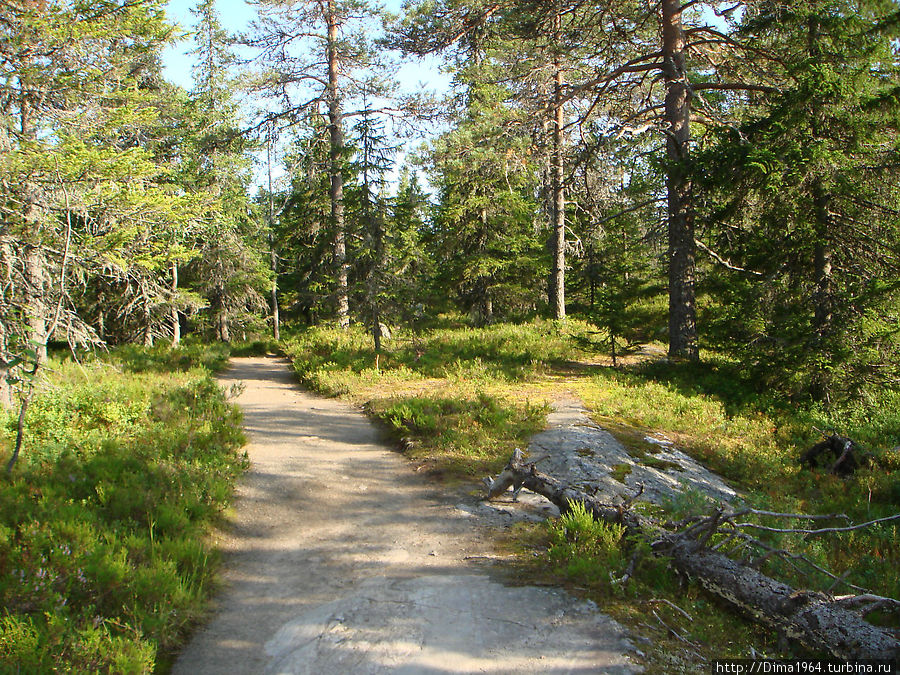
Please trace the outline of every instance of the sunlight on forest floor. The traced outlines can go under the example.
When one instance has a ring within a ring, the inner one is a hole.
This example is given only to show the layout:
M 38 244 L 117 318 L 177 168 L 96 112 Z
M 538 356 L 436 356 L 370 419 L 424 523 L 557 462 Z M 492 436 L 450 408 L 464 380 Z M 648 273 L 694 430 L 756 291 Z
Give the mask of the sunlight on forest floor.
M 787 512 L 846 513 L 856 522 L 887 515 L 900 503 L 900 462 L 893 448 L 900 436 L 900 426 L 889 406 L 826 411 L 775 404 L 734 374 L 729 363 L 706 354 L 702 364 L 670 363 L 660 344 L 641 345 L 613 362 L 593 325 L 572 320 L 518 325 L 501 324 L 483 328 L 444 328 L 407 335 L 388 342 L 377 360 L 367 333 L 314 328 L 285 343 L 301 382 L 323 393 L 341 396 L 364 406 L 413 461 L 437 477 L 466 482 L 500 470 L 514 447 L 525 447 L 530 437 L 545 427 L 545 416 L 552 401 L 573 396 L 584 403 L 593 419 L 619 439 L 632 456 L 653 462 L 653 450 L 646 437 L 659 434 L 730 481 L 754 506 Z M 674 614 L 663 619 L 696 644 L 731 654 L 782 653 L 770 636 L 744 622 L 729 610 L 716 608 L 703 593 L 682 589 L 662 570 L 653 571 L 623 598 L 577 575 L 568 581 L 633 625 L 646 624 L 646 613 L 656 595 L 683 606 L 696 620 L 686 623 Z M 804 555 L 848 581 L 892 597 L 900 593 L 900 537 L 895 526 L 808 541 L 784 536 L 777 545 Z M 800 469 L 796 457 L 818 438 L 817 428 L 840 428 L 870 448 L 880 464 L 846 479 Z M 508 545 L 523 552 L 522 564 L 532 576 L 562 578 L 546 565 L 546 531 L 538 527 L 516 535 Z M 679 668 L 666 658 L 685 645 L 656 625 L 649 632 L 662 649 L 653 648 L 666 663 L 658 672 L 676 672 Z M 772 572 L 802 587 L 830 586 L 831 582 L 772 563 Z M 674 507 L 688 512 L 699 507 L 689 499 Z M 736 622 L 746 638 L 733 637 Z

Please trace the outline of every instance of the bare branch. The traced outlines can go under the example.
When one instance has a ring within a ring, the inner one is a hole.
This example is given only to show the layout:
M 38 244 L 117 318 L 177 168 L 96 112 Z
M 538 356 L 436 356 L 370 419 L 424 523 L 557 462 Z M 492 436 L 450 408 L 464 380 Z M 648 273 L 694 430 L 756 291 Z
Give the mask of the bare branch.
M 707 253 L 719 263 L 729 269 L 747 273 L 757 276 L 764 276 L 763 273 L 757 271 L 751 270 L 737 266 L 731 263 L 718 254 L 698 239 L 695 239 L 695 243 L 697 247 Z
M 720 91 L 754 91 L 764 93 L 776 93 L 780 90 L 775 87 L 745 83 L 733 83 L 699 83 L 690 85 L 693 91 L 715 90 Z
M 811 534 L 821 534 L 853 531 L 867 528 L 874 525 L 897 520 L 900 520 L 900 513 L 851 526 L 814 529 L 799 528 L 795 529 L 787 528 L 775 528 L 756 524 L 751 522 L 739 523 L 734 523 L 734 527 L 745 527 L 769 532 L 780 533 Z

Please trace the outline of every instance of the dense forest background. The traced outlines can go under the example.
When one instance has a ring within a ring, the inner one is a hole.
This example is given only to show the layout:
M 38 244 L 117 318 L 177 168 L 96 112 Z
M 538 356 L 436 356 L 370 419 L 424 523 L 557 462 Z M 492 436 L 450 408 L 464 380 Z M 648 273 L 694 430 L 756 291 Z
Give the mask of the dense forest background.
M 614 356 L 637 344 L 660 341 L 673 359 L 720 358 L 755 385 L 792 401 L 844 402 L 897 384 L 900 237 L 898 5 L 887 0 L 702 2 L 426 0 L 406 3 L 399 17 L 363 0 L 257 1 L 258 17 L 242 35 L 226 34 L 213 0 L 195 6 L 193 90 L 185 91 L 162 78 L 161 50 L 177 36 L 161 2 L 3 0 L 0 24 L 0 366 L 0 403 L 8 407 L 53 340 L 79 346 L 179 340 L 185 333 L 225 341 L 278 332 L 280 321 L 366 325 L 378 350 L 389 326 L 426 324 L 447 313 L 463 313 L 472 324 L 576 316 L 595 324 Z M 389 62 L 397 55 L 441 54 L 454 85 L 445 100 L 400 94 Z M 437 130 L 430 142 L 399 164 L 401 139 Z

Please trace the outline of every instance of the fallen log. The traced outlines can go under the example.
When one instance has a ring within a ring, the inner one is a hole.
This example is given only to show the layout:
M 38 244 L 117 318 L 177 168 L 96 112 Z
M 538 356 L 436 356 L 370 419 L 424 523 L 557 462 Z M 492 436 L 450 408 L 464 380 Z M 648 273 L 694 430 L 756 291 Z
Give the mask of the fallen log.
M 642 537 L 649 541 L 655 555 L 668 557 L 676 570 L 761 623 L 775 629 L 814 652 L 826 652 L 839 659 L 871 659 L 888 660 L 900 658 L 900 641 L 888 631 L 867 622 L 859 613 L 852 611 L 854 603 L 846 597 L 838 598 L 816 591 L 798 590 L 706 546 L 721 520 L 722 512 L 718 511 L 699 527 L 695 524 L 685 532 L 671 531 L 659 523 L 634 511 L 629 504 L 606 504 L 537 470 L 534 463 L 526 463 L 518 448 L 503 471 L 494 479 L 488 481 L 488 499 L 496 498 L 511 488 L 526 488 L 547 498 L 564 513 L 580 502 L 597 520 L 624 525 L 629 535 Z

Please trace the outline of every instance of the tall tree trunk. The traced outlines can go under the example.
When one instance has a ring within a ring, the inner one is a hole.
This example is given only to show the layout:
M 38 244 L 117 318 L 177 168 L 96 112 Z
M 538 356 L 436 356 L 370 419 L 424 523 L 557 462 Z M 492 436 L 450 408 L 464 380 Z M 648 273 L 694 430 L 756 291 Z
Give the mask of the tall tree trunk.
M 96 325 L 97 334 L 101 341 L 105 342 L 107 341 L 105 309 L 106 303 L 106 295 L 102 290 L 98 295 L 96 303 L 97 312 Z
M 24 260 L 24 298 L 27 315 L 27 320 L 29 339 L 39 346 L 35 346 L 38 361 L 43 362 L 46 358 L 47 352 L 46 343 L 50 336 L 46 334 L 47 328 L 47 309 L 45 299 L 46 290 L 44 257 L 43 252 L 39 244 L 26 245 Z M 35 208 L 32 203 L 27 208 Z
M 142 319 L 143 325 L 142 329 L 143 333 L 143 346 L 152 348 L 154 340 L 152 325 L 151 299 L 145 282 L 142 281 L 140 286 Z
M 374 259 L 369 281 L 370 306 L 372 310 L 373 330 L 373 338 L 376 352 L 381 350 L 383 337 L 381 313 L 380 309 L 381 275 L 384 268 L 384 225 L 380 213 L 371 213 L 372 204 L 369 204 L 374 248 Z M 367 177 L 364 181 L 364 190 L 368 196 L 369 190 Z
M 586 269 L 589 285 L 589 308 L 592 313 L 595 309 L 596 283 L 596 270 L 595 247 L 595 240 L 593 236 L 588 237 L 587 252 L 587 257 L 588 263 Z
M 8 350 L 9 339 L 8 328 L 11 324 L 13 309 L 11 303 L 14 291 L 13 284 L 13 270 L 15 262 L 15 257 L 12 238 L 5 234 L 0 234 L 0 409 L 12 409 L 12 388 L 8 380 L 9 370 L 8 362 L 10 357 Z M 8 152 L 11 148 L 8 131 L 5 125 L 0 130 L 0 153 Z
M 481 311 L 485 325 L 488 325 L 492 323 L 494 319 L 493 303 L 491 295 L 490 289 L 485 289 L 482 298 L 482 307 Z
M 823 176 L 819 173 L 812 182 L 814 229 L 814 268 L 813 272 L 815 284 L 814 305 L 814 322 L 813 327 L 817 338 L 821 339 L 828 333 L 832 319 L 833 305 L 832 252 L 828 238 L 829 228 L 829 197 L 824 185 Z M 810 60 L 814 63 L 823 57 L 820 41 L 820 31 L 819 18 L 813 14 L 808 20 L 807 49 Z M 813 142 L 818 143 L 822 140 L 824 121 L 819 110 L 814 110 L 811 116 L 811 133 Z
M 669 357 L 696 360 L 699 356 L 697 341 L 694 279 L 695 263 L 694 215 L 692 201 L 692 187 L 688 172 L 690 133 L 691 95 L 685 70 L 684 35 L 681 17 L 681 0 L 661 0 L 664 62 L 663 71 L 666 86 L 665 109 L 667 140 L 668 250 L 669 318 Z
M 346 250 L 343 193 L 343 166 L 344 142 L 339 83 L 339 59 L 337 42 L 338 38 L 339 22 L 335 11 L 334 0 L 328 0 L 326 13 L 327 37 L 328 89 L 327 94 L 330 131 L 330 163 L 331 179 L 329 196 L 331 201 L 332 223 L 334 230 L 334 264 L 336 276 L 336 306 L 339 325 L 343 328 L 349 327 L 348 270 Z
M 829 236 L 830 229 L 829 204 L 830 198 L 820 172 L 812 182 L 814 228 L 813 273 L 815 288 L 812 300 L 814 304 L 812 349 L 820 353 L 829 353 L 828 338 L 833 329 L 833 313 L 835 308 L 834 285 L 832 263 L 833 253 Z M 820 25 L 818 16 L 811 15 L 808 22 L 807 49 L 811 61 L 816 62 L 823 58 L 823 52 L 820 45 Z M 829 395 L 828 375 L 818 366 L 813 369 L 810 385 L 810 391 L 816 400 L 827 400 Z M 821 110 L 816 108 L 811 116 L 811 134 L 813 143 L 820 143 L 824 136 L 825 121 Z
M 217 335 L 219 340 L 223 342 L 230 342 L 230 326 L 227 313 L 223 307 L 217 314 Z
M 170 317 L 173 335 L 172 340 L 172 346 L 176 347 L 180 344 L 181 336 L 180 318 L 177 305 L 178 279 L 178 263 L 174 260 L 171 264 L 171 304 Z
M 563 71 L 558 58 L 554 59 L 553 120 L 551 170 L 552 202 L 551 206 L 552 226 L 552 250 L 553 262 L 549 289 L 550 293 L 549 302 L 553 318 L 562 320 L 566 317 L 565 294 L 565 263 L 566 233 L 564 173 L 564 141 L 563 137 L 564 113 L 562 98 L 564 79 Z M 559 40 L 561 18 L 558 12 L 555 17 L 555 30 Z
M 473 319 L 478 326 L 484 326 L 490 324 L 493 320 L 493 305 L 491 297 L 492 280 L 490 274 L 482 273 L 474 280 L 472 310 Z M 483 206 L 478 212 L 478 217 L 480 225 L 475 241 L 477 250 L 479 254 L 486 252 L 489 235 L 488 212 Z
M 816 286 L 815 301 L 814 329 L 818 337 L 825 337 L 830 331 L 834 306 L 833 289 L 832 252 L 828 237 L 829 226 L 828 209 L 828 199 L 821 182 L 818 178 L 814 184 L 815 224 L 816 239 L 814 249 L 814 275 Z
M 8 380 L 10 355 L 8 351 L 9 336 L 7 326 L 10 326 L 12 308 L 8 300 L 12 291 L 13 253 L 12 245 L 9 236 L 0 235 L 0 410 L 9 410 L 12 406 L 12 388 Z
M 222 282 L 219 282 L 214 289 L 211 298 L 211 308 L 213 312 L 214 329 L 216 339 L 223 342 L 230 342 L 230 327 L 228 313 L 225 298 L 226 291 Z
M 46 293 L 44 259 L 40 241 L 40 223 L 38 189 L 36 185 L 27 180 L 23 186 L 22 198 L 23 208 L 22 212 L 25 229 L 24 276 L 23 298 L 28 329 L 28 339 L 39 345 L 36 349 L 39 363 L 46 358 L 46 342 L 50 337 L 46 335 L 47 323 Z M 30 106 L 23 93 L 20 108 L 20 126 L 22 137 L 29 140 L 36 139 L 36 133 L 29 118 Z
M 278 296 L 278 254 L 275 247 L 274 220 L 274 207 L 272 187 L 272 144 L 273 126 L 268 127 L 267 140 L 268 199 L 268 209 L 267 216 L 269 231 L 270 255 L 270 268 L 273 274 L 270 296 L 270 306 L 272 319 L 273 337 L 275 341 L 280 341 L 280 314 Z
M 372 306 L 373 336 L 374 348 L 376 352 L 380 352 L 382 348 L 382 341 L 383 335 L 380 311 L 376 301 Z
M 277 341 L 280 340 L 280 314 L 278 296 L 278 284 L 277 280 L 278 268 L 278 256 L 273 243 L 271 253 L 271 267 L 273 274 L 273 279 L 270 294 L 270 305 L 273 327 L 273 339 Z
M 4 304 L 0 309 L 0 410 L 10 410 L 12 407 L 12 394 L 11 385 L 8 380 L 9 374 L 9 360 L 10 356 L 7 350 L 8 338 L 6 332 L 6 312 L 7 308 Z

